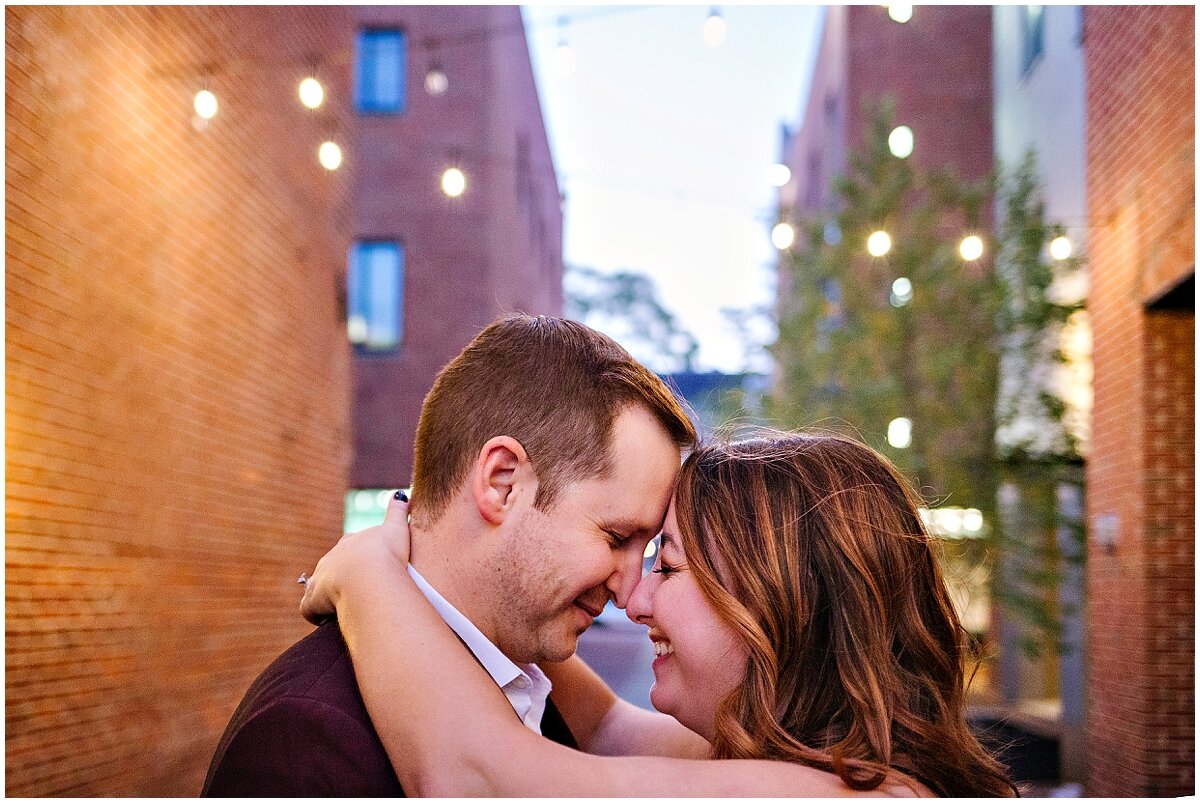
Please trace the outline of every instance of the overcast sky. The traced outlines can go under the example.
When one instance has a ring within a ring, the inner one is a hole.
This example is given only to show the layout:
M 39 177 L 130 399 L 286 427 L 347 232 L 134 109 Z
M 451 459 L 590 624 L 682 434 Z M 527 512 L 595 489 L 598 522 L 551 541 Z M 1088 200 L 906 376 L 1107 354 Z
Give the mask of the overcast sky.
M 795 124 L 805 99 L 819 32 L 820 6 L 719 6 L 727 33 L 720 47 L 707 47 L 701 33 L 712 6 L 531 6 L 523 7 L 533 66 L 560 184 L 565 193 L 564 262 L 608 271 L 632 270 L 653 276 L 663 302 L 700 341 L 700 368 L 733 371 L 743 368 L 742 348 L 719 310 L 772 303 L 774 296 L 774 252 L 768 235 L 774 220 L 775 188 L 767 182 L 766 169 L 780 157 L 782 123 Z M 573 51 L 574 70 L 562 70 L 554 53 L 563 38 Z

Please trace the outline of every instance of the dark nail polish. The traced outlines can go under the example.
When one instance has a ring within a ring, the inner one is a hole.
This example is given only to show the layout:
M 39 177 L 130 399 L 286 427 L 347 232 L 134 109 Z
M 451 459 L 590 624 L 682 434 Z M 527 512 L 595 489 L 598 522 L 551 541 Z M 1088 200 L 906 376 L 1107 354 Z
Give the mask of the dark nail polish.
M 406 503 L 409 501 L 407 496 L 403 490 L 397 490 L 394 495 L 394 498 L 398 500 Z

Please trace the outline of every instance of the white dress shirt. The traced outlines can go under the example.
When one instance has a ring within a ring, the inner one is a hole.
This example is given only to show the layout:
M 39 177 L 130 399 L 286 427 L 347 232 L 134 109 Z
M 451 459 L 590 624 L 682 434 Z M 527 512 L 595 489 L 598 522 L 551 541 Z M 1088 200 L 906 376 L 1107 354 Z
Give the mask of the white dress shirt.
M 466 645 L 504 693 L 522 722 L 534 732 L 541 734 L 540 724 L 552 683 L 535 664 L 518 665 L 508 658 L 471 622 L 432 587 L 413 566 L 409 564 L 408 571 L 420 590 L 441 617 Z

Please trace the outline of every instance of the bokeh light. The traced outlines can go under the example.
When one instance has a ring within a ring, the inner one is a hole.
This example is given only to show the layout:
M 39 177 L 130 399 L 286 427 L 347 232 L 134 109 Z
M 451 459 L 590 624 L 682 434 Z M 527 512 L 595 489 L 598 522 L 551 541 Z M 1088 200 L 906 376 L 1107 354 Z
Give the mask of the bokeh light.
M 452 167 L 445 170 L 441 179 L 441 187 L 444 193 L 448 196 L 454 198 L 461 196 L 465 192 L 466 184 L 466 177 L 462 170 L 456 167 Z
M 912 130 L 907 126 L 901 125 L 893 129 L 888 138 L 889 151 L 895 156 L 902 159 L 906 158 L 913 152 L 914 144 L 914 138 Z
M 867 249 L 870 254 L 875 257 L 882 257 L 890 251 L 892 243 L 889 235 L 884 231 L 880 230 L 873 233 L 869 236 L 867 243 Z
M 962 258 L 967 261 L 973 261 L 979 259 L 982 255 L 984 251 L 984 245 L 982 239 L 975 235 L 969 235 L 963 239 L 960 244 L 959 251 Z
M 322 86 L 318 80 L 312 77 L 307 77 L 300 82 L 298 89 L 299 97 L 303 105 L 310 109 L 316 109 L 322 105 L 324 98 L 324 91 Z

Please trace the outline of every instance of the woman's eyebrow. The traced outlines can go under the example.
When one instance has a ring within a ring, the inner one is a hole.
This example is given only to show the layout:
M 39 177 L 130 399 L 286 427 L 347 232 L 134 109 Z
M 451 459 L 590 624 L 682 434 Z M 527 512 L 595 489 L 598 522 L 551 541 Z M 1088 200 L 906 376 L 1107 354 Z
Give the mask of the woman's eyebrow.
M 673 534 L 666 530 L 662 530 L 660 534 L 661 543 L 660 544 L 660 548 L 669 545 L 673 545 L 677 543 L 677 539 Z
M 626 517 L 618 517 L 618 518 L 606 520 L 604 524 L 602 525 L 604 529 L 621 533 L 630 536 L 649 534 L 652 538 L 655 534 L 655 527 L 648 527 L 645 523 Z

